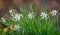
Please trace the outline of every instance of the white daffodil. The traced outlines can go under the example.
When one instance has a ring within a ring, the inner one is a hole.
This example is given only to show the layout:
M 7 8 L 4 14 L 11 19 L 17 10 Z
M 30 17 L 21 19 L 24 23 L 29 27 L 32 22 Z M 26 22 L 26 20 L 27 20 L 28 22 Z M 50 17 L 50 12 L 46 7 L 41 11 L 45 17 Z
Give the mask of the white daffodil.
M 15 30 L 19 30 L 21 27 L 18 25 L 14 25 Z
M 47 18 L 47 14 L 44 12 L 42 12 L 40 16 L 43 18 L 41 19 Z
M 2 22 L 6 22 L 6 21 L 2 16 L 1 20 L 2 18 Z
M 55 15 L 59 12 L 56 10 L 52 10 L 51 14 L 53 15 L 51 16 L 57 16 Z
M 19 21 L 22 16 L 22 15 L 17 13 L 17 14 L 14 15 L 16 16 L 12 17 L 17 21 Z
M 28 18 L 32 19 L 34 17 L 34 13 L 30 13 L 29 11 Z

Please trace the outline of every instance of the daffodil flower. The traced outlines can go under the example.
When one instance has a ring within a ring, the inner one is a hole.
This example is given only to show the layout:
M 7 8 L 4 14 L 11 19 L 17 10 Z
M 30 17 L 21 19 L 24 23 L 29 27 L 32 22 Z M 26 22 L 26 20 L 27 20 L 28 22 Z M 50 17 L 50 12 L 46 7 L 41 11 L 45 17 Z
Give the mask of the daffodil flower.
M 34 13 L 30 13 L 29 11 L 28 18 L 32 19 L 34 17 Z
M 47 14 L 44 12 L 42 12 L 40 16 L 43 18 L 41 19 L 47 18 L 48 14 Z
M 57 16 L 55 15 L 59 12 L 56 10 L 52 10 L 51 14 L 53 15 L 51 16 Z
M 16 21 L 20 21 L 20 19 L 22 16 L 22 15 L 17 13 L 17 15 L 16 13 L 14 17 L 13 17 Z

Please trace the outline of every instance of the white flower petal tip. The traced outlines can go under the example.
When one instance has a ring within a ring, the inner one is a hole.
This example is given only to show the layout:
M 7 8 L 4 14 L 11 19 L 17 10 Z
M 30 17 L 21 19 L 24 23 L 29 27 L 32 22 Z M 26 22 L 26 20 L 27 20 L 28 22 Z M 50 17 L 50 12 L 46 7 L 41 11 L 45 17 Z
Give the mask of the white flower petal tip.
M 43 18 L 41 19 L 47 18 L 48 14 L 47 14 L 44 12 L 42 12 L 40 16 Z
M 53 15 L 51 16 L 57 16 L 55 15 L 59 12 L 56 10 L 52 10 L 51 14 Z

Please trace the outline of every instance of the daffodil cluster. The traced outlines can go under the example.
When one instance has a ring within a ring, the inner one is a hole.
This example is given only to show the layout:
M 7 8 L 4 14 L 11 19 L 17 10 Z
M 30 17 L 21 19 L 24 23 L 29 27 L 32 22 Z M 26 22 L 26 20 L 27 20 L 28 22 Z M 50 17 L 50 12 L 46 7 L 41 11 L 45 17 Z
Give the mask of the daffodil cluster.
M 24 13 L 25 12 L 27 11 L 24 11 L 23 14 L 21 13 L 16 12 L 18 13 L 14 13 L 17 11 L 12 9 L 10 10 L 9 11 L 11 17 L 7 18 L 9 19 L 7 21 L 6 18 L 2 17 L 1 20 L 3 23 L 4 24 L 8 23 L 7 24 L 7 27 L 4 27 L 3 30 L 4 33 L 11 32 L 16 32 L 14 33 L 15 35 L 17 31 L 17 33 L 21 33 L 17 35 L 20 35 L 22 33 L 24 34 L 25 32 L 25 35 L 28 33 L 29 34 L 30 33 L 35 34 L 39 32 L 39 35 L 41 35 L 43 31 L 44 35 L 46 31 L 48 34 L 48 31 L 51 33 L 50 31 L 52 27 L 53 31 L 54 30 L 55 30 L 55 26 L 54 29 L 53 29 L 52 25 L 53 27 L 53 23 L 49 18 L 50 14 L 52 16 L 50 17 L 56 16 L 58 12 L 57 10 L 52 10 L 49 14 L 46 12 L 40 12 L 40 15 L 38 16 L 33 12 Z M 47 19 L 45 20 L 42 19 Z M 48 25 L 49 25 L 49 26 L 48 27 Z

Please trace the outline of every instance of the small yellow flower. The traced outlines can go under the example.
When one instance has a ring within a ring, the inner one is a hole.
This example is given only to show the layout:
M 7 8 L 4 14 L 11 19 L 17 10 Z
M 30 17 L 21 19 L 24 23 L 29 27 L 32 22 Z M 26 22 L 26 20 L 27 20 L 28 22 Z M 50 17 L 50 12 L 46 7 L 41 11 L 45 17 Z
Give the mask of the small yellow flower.
M 8 28 L 4 28 L 3 31 L 4 33 L 7 32 Z
M 15 30 L 15 29 L 12 24 L 9 28 L 11 29 L 9 30 Z

